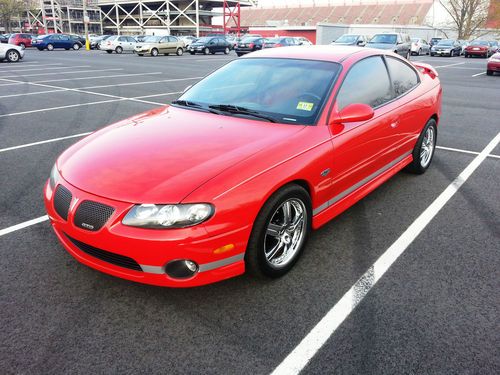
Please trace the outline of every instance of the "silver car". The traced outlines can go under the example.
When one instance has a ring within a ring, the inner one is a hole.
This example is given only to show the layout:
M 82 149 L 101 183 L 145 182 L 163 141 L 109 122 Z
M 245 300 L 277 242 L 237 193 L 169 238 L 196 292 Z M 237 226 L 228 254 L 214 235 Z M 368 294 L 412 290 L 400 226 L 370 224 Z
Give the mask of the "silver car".
M 430 49 L 431 47 L 427 41 L 422 38 L 411 38 L 411 54 L 420 56 L 421 55 L 429 55 L 430 53 Z
M 19 62 L 24 56 L 25 50 L 23 49 L 19 46 L 11 44 L 5 43 L 1 43 L 0 46 L 0 61 L 6 60 L 9 62 Z
M 100 49 L 105 51 L 110 54 L 114 51 L 118 54 L 125 52 L 123 51 L 134 52 L 137 42 L 133 37 L 129 36 L 112 36 L 100 42 Z

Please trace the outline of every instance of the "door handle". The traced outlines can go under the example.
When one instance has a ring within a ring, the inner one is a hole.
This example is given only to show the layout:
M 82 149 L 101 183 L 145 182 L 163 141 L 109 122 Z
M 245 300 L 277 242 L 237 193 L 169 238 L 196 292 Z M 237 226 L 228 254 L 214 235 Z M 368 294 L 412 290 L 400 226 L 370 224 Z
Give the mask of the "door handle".
M 399 124 L 399 120 L 395 120 L 397 121 L 392 122 L 390 126 L 392 127 L 390 128 L 397 128 Z

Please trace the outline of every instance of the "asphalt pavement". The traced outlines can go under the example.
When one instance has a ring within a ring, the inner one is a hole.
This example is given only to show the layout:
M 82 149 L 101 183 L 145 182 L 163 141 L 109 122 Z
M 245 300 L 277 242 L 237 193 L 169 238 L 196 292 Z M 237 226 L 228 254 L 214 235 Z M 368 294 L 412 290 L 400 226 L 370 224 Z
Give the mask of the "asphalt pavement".
M 113 374 L 117 373 L 220 374 L 268 374 L 278 367 L 353 285 L 500 132 L 500 75 L 486 76 L 486 59 L 411 57 L 437 67 L 443 87 L 443 112 L 438 131 L 438 147 L 431 167 L 422 177 L 401 172 L 327 225 L 313 233 L 306 252 L 291 272 L 279 280 L 259 281 L 245 275 L 208 286 L 190 289 L 169 289 L 138 284 L 108 276 L 80 264 L 69 255 L 58 242 L 47 220 L 28 226 L 29 221 L 45 215 L 42 196 L 43 185 L 58 154 L 89 132 L 176 99 L 187 86 L 233 59 L 236 55 L 140 57 L 131 54 L 113 55 L 98 51 L 28 51 L 20 64 L 0 63 L 0 325 L 0 367 L 5 374 Z M 499 333 L 500 149 L 498 145 L 400 256 L 313 356 L 302 374 L 496 374 L 500 372 Z

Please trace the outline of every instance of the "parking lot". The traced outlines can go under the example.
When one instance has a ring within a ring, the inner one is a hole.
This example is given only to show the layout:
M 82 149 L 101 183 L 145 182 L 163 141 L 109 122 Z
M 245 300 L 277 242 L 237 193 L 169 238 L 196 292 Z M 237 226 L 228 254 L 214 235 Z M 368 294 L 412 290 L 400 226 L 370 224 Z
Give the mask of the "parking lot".
M 431 168 L 421 177 L 402 172 L 314 234 L 300 261 L 283 279 L 259 281 L 245 275 L 212 285 L 190 289 L 170 289 L 137 284 L 103 274 L 78 263 L 61 247 L 45 216 L 42 189 L 57 156 L 70 145 L 96 129 L 175 100 L 187 86 L 236 57 L 235 55 L 140 57 L 131 54 L 109 55 L 100 51 L 27 51 L 21 64 L 0 63 L 0 248 L 1 252 L 0 321 L 3 328 L 0 343 L 0 363 L 4 373 L 42 374 L 59 373 L 145 373 L 268 374 L 274 371 L 348 291 L 500 132 L 500 76 L 486 76 L 486 59 L 444 58 L 423 56 L 411 58 L 437 67 L 443 88 L 443 112 L 438 131 L 438 147 Z M 380 279 L 319 349 L 310 351 L 312 358 L 302 372 L 309 374 L 468 373 L 491 374 L 500 372 L 498 345 L 500 217 L 500 148 L 498 144 Z

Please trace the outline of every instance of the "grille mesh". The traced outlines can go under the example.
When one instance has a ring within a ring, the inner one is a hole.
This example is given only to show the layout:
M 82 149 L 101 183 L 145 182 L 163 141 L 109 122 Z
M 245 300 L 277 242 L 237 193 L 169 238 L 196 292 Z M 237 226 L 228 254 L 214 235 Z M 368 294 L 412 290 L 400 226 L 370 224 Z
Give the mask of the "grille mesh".
M 132 258 L 110 252 L 100 249 L 84 243 L 73 238 L 65 234 L 65 235 L 71 243 L 83 252 L 84 252 L 93 257 L 117 266 L 142 272 L 140 265 Z
M 77 227 L 88 230 L 93 231 L 97 231 L 101 229 L 111 216 L 114 212 L 114 208 L 94 201 L 84 200 L 78 207 L 76 211 L 74 219 L 74 223 Z
M 59 185 L 55 193 L 54 198 L 54 208 L 58 215 L 66 221 L 68 217 L 68 213 L 72 198 L 72 194 L 68 189 L 61 185 Z

